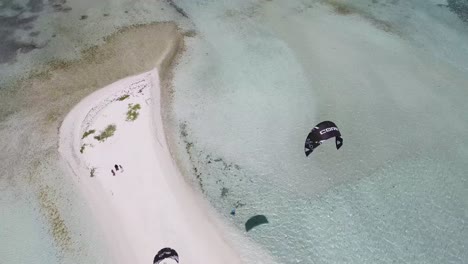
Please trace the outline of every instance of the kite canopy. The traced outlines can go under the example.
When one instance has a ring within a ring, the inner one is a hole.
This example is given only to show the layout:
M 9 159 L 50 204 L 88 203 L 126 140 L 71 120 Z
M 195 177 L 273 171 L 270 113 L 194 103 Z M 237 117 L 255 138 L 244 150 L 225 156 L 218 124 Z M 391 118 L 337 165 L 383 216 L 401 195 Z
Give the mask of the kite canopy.
M 177 253 L 174 249 L 168 248 L 163 248 L 158 252 L 154 258 L 153 264 L 158 264 L 163 260 L 169 258 L 175 260 L 178 264 L 179 262 L 179 257 Z
M 343 142 L 340 131 L 334 123 L 330 121 L 323 121 L 315 126 L 308 135 L 306 139 L 304 150 L 307 157 L 312 153 L 315 148 L 322 144 L 322 142 L 335 136 L 336 146 L 337 150 L 342 146 Z
M 245 226 L 246 231 L 248 231 L 257 226 L 263 224 L 269 223 L 266 217 L 267 216 L 261 215 L 257 215 L 252 217 L 246 221 Z

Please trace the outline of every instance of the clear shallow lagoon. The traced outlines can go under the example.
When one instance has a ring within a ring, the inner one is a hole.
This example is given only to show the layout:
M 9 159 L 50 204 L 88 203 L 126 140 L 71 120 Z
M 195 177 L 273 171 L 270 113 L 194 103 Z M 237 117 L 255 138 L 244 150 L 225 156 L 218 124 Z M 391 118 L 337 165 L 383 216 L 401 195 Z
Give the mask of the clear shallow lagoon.
M 3 39 L 15 39 L 2 46 L 0 70 L 2 85 L 40 64 L 55 58 L 75 58 L 80 49 L 102 42 L 102 38 L 120 26 L 157 21 L 176 20 L 186 29 L 194 29 L 197 35 L 186 39 L 187 50 L 175 72 L 172 120 L 169 128 L 179 133 L 173 139 L 183 168 L 219 211 L 242 230 L 245 220 L 255 214 L 265 214 L 271 223 L 249 231 L 248 236 L 261 244 L 283 263 L 467 263 L 468 171 L 468 143 L 464 136 L 468 130 L 468 45 L 466 6 L 463 1 L 385 1 L 357 0 L 351 5 L 339 5 L 339 1 L 193 1 L 174 1 L 180 12 L 165 2 L 156 4 L 152 1 L 73 1 L 44 4 L 34 1 L 4 2 L 0 8 Z M 14 192 L 17 203 L 1 196 L 0 243 L 10 245 L 0 252 L 5 263 L 25 263 L 29 259 L 35 259 L 40 263 L 73 263 L 73 257 L 60 258 L 48 225 L 41 216 L 34 195 L 25 194 L 28 172 L 18 168 L 22 165 L 6 155 L 22 146 L 29 149 L 31 159 L 39 146 L 29 146 L 20 132 L 12 142 L 2 141 L 1 170 L 1 193 Z M 314 125 L 323 120 L 333 120 L 341 128 L 345 146 L 337 152 L 332 144 L 324 144 L 308 159 L 302 153 L 305 136 Z M 1 107 L 2 139 L 10 138 L 14 119 L 27 120 L 12 107 Z M 101 262 L 99 248 L 92 243 L 73 254 L 90 259 L 87 263 Z M 31 233 L 29 243 L 19 250 L 12 241 Z M 93 237 L 92 228 L 75 227 L 83 233 L 82 243 Z M 79 223 L 81 209 L 75 204 L 68 216 Z M 46 183 L 62 186 L 53 172 Z M 46 164 L 40 164 L 38 175 L 49 174 Z M 230 209 L 238 205 L 236 217 L 229 216 Z M 12 207 L 25 209 L 11 213 Z M 61 196 L 63 201 L 73 198 Z
M 49 237 L 46 229 L 38 228 L 38 226 L 44 226 L 43 220 L 36 208 L 39 207 L 29 203 L 23 199 L 15 199 L 14 195 L 10 193 L 6 190 L 2 190 L 2 197 L 0 211 L 1 218 L 0 223 L 0 242 L 1 240 L 0 254 L 3 263 L 29 263 L 33 258 L 36 263 L 59 263 L 54 247 L 53 242 Z M 27 253 L 25 254 L 25 248 Z
M 195 175 L 194 179 L 218 210 L 242 229 L 245 221 L 252 215 L 265 214 L 271 223 L 249 231 L 248 236 L 262 244 L 284 263 L 463 263 L 467 261 L 466 223 L 468 210 L 468 188 L 466 175 L 468 171 L 467 140 L 462 137 L 468 130 L 468 108 L 465 101 L 468 97 L 467 46 L 467 24 L 442 3 L 433 1 L 353 1 L 353 5 L 342 5 L 337 1 L 321 1 L 274 1 L 234 3 L 178 1 L 191 18 L 199 32 L 199 37 L 188 41 L 188 55 L 181 63 L 175 76 L 174 125 L 180 127 L 179 153 L 185 156 L 186 169 Z M 313 126 L 323 120 L 332 120 L 339 126 L 344 137 L 344 147 L 336 152 L 333 143 L 323 145 L 307 159 L 302 152 L 305 136 Z M 238 206 L 236 217 L 229 216 L 230 209 Z

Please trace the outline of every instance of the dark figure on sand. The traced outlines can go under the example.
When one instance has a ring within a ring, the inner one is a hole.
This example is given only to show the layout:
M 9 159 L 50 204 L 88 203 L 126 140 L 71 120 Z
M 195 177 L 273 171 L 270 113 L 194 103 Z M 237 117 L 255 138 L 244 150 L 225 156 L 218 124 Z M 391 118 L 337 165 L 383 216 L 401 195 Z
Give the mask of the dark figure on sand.
M 113 168 L 111 171 L 113 175 L 114 177 L 115 175 L 115 173 L 120 170 L 121 174 L 123 171 L 123 167 L 120 165 L 115 164 L 114 167 L 116 172 L 114 172 Z

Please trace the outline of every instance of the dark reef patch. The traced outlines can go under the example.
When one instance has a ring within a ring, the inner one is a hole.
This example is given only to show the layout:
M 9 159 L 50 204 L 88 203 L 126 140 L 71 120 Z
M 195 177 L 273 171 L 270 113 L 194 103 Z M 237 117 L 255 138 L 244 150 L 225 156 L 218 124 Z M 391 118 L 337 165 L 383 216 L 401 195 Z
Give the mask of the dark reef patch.
M 197 34 L 195 30 L 188 30 L 187 32 L 186 30 L 183 34 L 184 36 L 189 37 L 195 37 Z
M 41 203 L 41 207 L 45 216 L 50 223 L 51 224 L 50 231 L 55 241 L 62 249 L 67 250 L 71 249 L 72 240 L 71 236 L 70 231 L 63 217 L 55 200 L 57 199 L 56 195 L 53 191 L 49 186 L 45 186 L 40 189 L 38 197 L 39 202 Z
M 180 135 L 182 139 L 185 146 L 186 151 L 189 157 L 190 162 L 192 165 L 192 171 L 196 178 L 198 182 L 200 189 L 204 194 L 205 192 L 203 184 L 202 174 L 198 169 L 195 164 L 195 162 L 193 150 L 193 142 L 191 142 L 188 138 L 187 122 L 184 122 L 179 125 L 180 131 Z
M 174 8 L 177 12 L 183 16 L 183 17 L 188 18 L 188 16 L 186 12 L 180 7 L 176 4 L 175 4 L 173 0 L 166 0 L 170 6 Z
M 348 4 L 348 3 L 335 0 L 327 0 L 329 1 L 325 1 L 325 3 L 332 7 L 334 12 L 337 14 L 342 15 L 349 15 L 355 13 L 356 13 Z
M 448 0 L 448 8 L 454 13 L 464 22 L 468 22 L 468 1 L 466 0 Z
M 221 196 L 222 198 L 226 197 L 229 191 L 229 189 L 225 187 L 222 187 L 221 190 Z
M 241 166 L 231 162 L 226 162 L 222 157 L 214 157 L 210 154 L 206 155 L 201 151 L 196 149 L 194 143 L 190 138 L 187 122 L 186 121 L 179 124 L 179 134 L 189 159 L 191 166 L 192 174 L 196 180 L 200 188 L 201 192 L 207 195 L 205 188 L 208 187 L 205 185 L 214 185 L 221 190 L 220 198 L 226 198 L 232 189 L 238 187 L 248 181 L 247 180 L 246 175 L 241 170 Z M 214 182 L 211 179 L 216 178 Z
M 29 0 L 27 4 L 26 5 L 30 12 L 32 12 L 36 13 L 42 11 L 44 7 L 44 2 L 41 0 Z
M 36 48 L 38 48 L 39 44 L 32 42 L 25 42 L 15 38 L 15 31 L 19 29 L 26 30 L 32 28 L 32 24 L 37 18 L 37 16 L 33 16 L 25 18 L 20 17 L 22 13 L 11 16 L 0 16 L 0 25 L 2 25 L 0 29 L 0 64 L 15 62 L 18 52 L 18 51 L 22 53 L 28 52 Z
M 50 12 L 51 7 L 53 11 L 68 12 L 72 8 L 64 6 L 67 0 L 51 0 L 47 1 L 39 0 L 30 0 L 25 3 L 17 3 L 14 1 L 3 1 L 0 10 L 2 14 L 9 14 L 7 15 L 0 15 L 0 64 L 11 63 L 15 62 L 18 54 L 22 53 L 26 53 L 44 46 L 47 42 L 43 43 L 39 43 L 34 38 L 38 36 L 40 32 L 38 31 L 32 31 L 34 28 L 34 23 L 40 15 Z M 29 39 L 25 40 L 21 37 L 17 37 L 24 33 L 20 31 L 31 31 L 33 32 L 26 32 Z M 22 34 L 18 34 L 17 30 Z
M 72 10 L 72 8 L 65 5 L 66 4 L 66 0 L 50 0 L 49 2 L 55 12 L 68 12 Z
M 40 31 L 33 31 L 35 32 L 31 32 L 30 31 L 29 36 L 34 37 L 38 36 L 40 33 Z
M 332 7 L 334 12 L 339 15 L 358 15 L 369 21 L 371 23 L 377 28 L 386 32 L 396 34 L 398 35 L 399 33 L 390 23 L 384 20 L 378 18 L 364 11 L 360 10 L 353 6 L 347 1 L 333 0 L 325 0 L 322 2 Z M 390 3 L 395 4 L 399 2 L 394 0 Z

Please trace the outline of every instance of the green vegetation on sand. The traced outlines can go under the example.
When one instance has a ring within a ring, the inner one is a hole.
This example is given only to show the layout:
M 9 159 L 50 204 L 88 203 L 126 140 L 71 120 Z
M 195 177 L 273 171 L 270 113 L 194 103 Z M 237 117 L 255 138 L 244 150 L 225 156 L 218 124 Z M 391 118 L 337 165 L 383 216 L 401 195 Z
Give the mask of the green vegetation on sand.
M 121 101 L 123 101 L 128 98 L 129 98 L 130 95 L 126 94 L 124 95 L 123 95 L 116 100 Z
M 141 108 L 140 104 L 132 105 L 134 104 L 129 104 L 128 106 L 128 110 L 126 114 L 127 116 L 126 121 L 135 121 L 137 118 L 139 114 L 138 110 L 142 109 Z
M 89 135 L 95 133 L 95 130 L 93 129 L 91 130 L 89 130 L 84 133 L 82 137 L 83 140 L 85 138 Z
M 82 155 L 84 151 L 87 144 L 83 144 L 80 149 L 80 153 L 82 153 Z
M 101 142 L 103 142 L 108 138 L 114 135 L 114 133 L 116 130 L 116 125 L 112 124 L 110 125 L 109 125 L 98 135 L 94 137 L 96 139 Z

